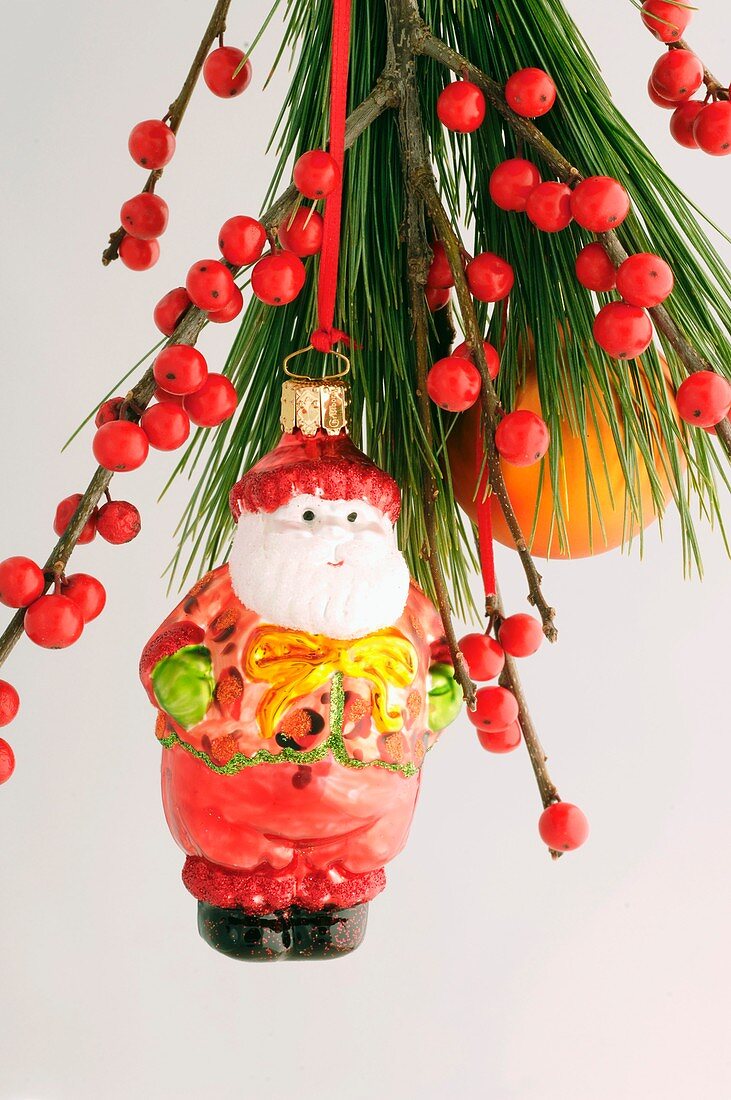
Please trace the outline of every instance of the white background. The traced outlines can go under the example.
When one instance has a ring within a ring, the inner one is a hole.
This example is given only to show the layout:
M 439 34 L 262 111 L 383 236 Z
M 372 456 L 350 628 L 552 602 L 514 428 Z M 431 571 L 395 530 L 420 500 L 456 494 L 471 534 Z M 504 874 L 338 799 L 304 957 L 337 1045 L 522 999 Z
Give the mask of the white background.
M 178 880 L 182 858 L 163 825 L 152 713 L 135 675 L 140 647 L 171 606 L 161 575 L 186 486 L 154 505 L 172 460 L 155 452 L 143 471 L 117 479 L 117 490 L 140 504 L 145 524 L 137 542 L 116 549 L 98 540 L 74 556 L 75 567 L 99 574 L 109 590 L 108 610 L 68 652 L 45 652 L 21 642 L 5 669 L 24 697 L 20 718 L 7 733 L 17 749 L 17 772 L 0 793 L 0 1096 L 17 1100 L 182 1100 L 189 1098 L 489 1097 L 525 1100 L 721 1100 L 731 1095 L 728 1037 L 730 774 L 727 662 L 730 610 L 727 562 L 719 538 L 704 531 L 705 583 L 683 581 L 675 522 L 669 522 L 664 543 L 652 532 L 644 562 L 619 555 L 545 566 L 545 588 L 559 610 L 560 644 L 523 665 L 532 707 L 563 795 L 587 809 L 593 832 L 585 849 L 552 865 L 536 835 L 538 800 L 524 749 L 504 759 L 482 753 L 466 720 L 451 729 L 430 758 L 410 845 L 391 869 L 388 890 L 373 904 L 366 943 L 352 958 L 327 965 L 260 967 L 237 964 L 211 952 L 195 933 L 195 903 Z M 162 112 L 178 87 L 211 5 L 183 0 L 128 0 L 123 4 L 4 2 L 2 263 L 1 556 L 25 552 L 42 560 L 52 544 L 51 521 L 56 501 L 86 485 L 91 465 L 89 432 L 61 458 L 57 450 L 84 410 L 156 339 L 150 308 L 198 256 L 215 255 L 216 228 L 232 213 L 257 211 L 270 170 L 263 151 L 285 87 L 285 71 L 262 93 L 278 35 L 274 27 L 254 55 L 255 79 L 245 96 L 227 103 L 198 90 L 161 190 L 171 207 L 159 265 L 143 275 L 97 262 L 120 205 L 144 180 L 125 152 L 132 123 Z M 595 4 L 570 2 L 623 110 L 689 194 L 726 227 L 730 163 L 680 149 L 667 135 L 667 116 L 645 98 L 646 75 L 660 50 L 626 0 Z M 706 0 L 688 37 L 710 66 L 728 79 L 731 54 L 726 0 Z M 268 4 L 233 3 L 228 41 L 250 41 Z M 513 555 L 503 550 L 497 562 L 514 606 L 525 586 Z M 234 333 L 206 330 L 202 350 L 216 366 Z

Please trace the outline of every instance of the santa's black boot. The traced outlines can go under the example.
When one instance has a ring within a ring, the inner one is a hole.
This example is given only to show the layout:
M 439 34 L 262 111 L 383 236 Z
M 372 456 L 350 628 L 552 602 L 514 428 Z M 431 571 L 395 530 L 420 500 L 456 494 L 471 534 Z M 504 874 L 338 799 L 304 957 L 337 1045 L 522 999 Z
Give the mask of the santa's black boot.
M 213 948 L 229 957 L 247 961 L 276 961 L 287 957 L 292 945 L 292 939 L 286 913 L 255 915 L 240 909 L 223 908 L 203 901 L 198 901 L 198 927 L 201 937 Z
M 362 903 L 348 909 L 327 908 L 316 911 L 310 911 L 294 906 L 289 911 L 289 922 L 292 942 L 287 958 L 292 959 L 331 959 L 349 954 L 357 948 L 363 940 L 367 925 L 368 903 Z

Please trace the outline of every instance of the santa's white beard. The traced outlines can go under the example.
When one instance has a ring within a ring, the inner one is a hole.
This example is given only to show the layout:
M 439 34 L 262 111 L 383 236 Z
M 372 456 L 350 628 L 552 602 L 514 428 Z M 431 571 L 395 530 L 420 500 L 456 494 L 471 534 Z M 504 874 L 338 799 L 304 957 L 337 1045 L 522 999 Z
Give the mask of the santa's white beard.
M 233 590 L 242 603 L 272 624 L 336 638 L 356 638 L 392 625 L 400 618 L 406 604 L 410 580 L 408 569 L 400 552 L 389 520 L 364 502 L 326 502 L 303 494 L 273 513 L 242 514 L 238 521 L 229 564 Z M 314 522 L 304 523 L 301 516 L 311 508 L 318 512 Z M 350 526 L 346 519 L 357 507 L 358 520 Z

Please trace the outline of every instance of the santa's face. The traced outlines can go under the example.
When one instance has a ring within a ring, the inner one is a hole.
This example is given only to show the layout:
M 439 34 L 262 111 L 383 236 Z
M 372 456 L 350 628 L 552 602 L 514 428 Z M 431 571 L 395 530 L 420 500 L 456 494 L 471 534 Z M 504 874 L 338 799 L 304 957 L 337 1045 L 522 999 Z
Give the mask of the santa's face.
M 233 589 L 243 604 L 273 624 L 337 638 L 356 638 L 394 624 L 403 612 L 408 595 L 409 571 L 397 545 L 393 524 L 379 510 L 364 501 L 330 501 L 302 493 L 272 513 L 240 514 L 230 559 L 230 570 Z

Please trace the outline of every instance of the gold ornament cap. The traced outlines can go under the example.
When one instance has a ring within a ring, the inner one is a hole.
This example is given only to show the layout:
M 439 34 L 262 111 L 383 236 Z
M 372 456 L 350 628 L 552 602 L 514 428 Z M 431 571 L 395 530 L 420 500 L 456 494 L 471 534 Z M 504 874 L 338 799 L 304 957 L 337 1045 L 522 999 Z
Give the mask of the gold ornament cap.
M 310 346 L 291 353 L 285 358 L 283 366 L 287 379 L 282 386 L 280 422 L 283 432 L 291 433 L 297 428 L 305 437 L 311 437 L 321 430 L 333 436 L 349 428 L 350 387 L 345 379 L 350 369 L 349 359 L 341 352 L 333 350 L 326 353 L 335 356 L 345 366 L 338 373 L 317 378 L 296 374 L 289 365 L 293 358 L 314 349 Z

